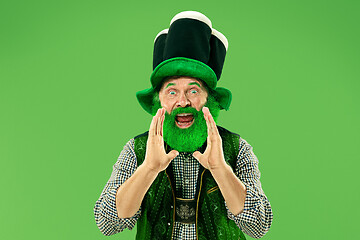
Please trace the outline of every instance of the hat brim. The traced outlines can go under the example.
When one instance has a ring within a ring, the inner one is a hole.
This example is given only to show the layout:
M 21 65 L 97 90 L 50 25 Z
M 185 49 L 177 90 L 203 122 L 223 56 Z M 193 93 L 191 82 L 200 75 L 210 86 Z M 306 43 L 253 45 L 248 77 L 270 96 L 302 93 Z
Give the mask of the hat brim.
M 209 88 L 215 89 L 217 82 L 217 77 L 214 71 L 210 67 L 203 63 L 197 60 L 192 59 L 183 57 L 177 57 L 166 60 L 161 63 L 156 67 L 151 75 L 150 80 L 153 88 L 157 88 L 161 83 L 164 78 L 172 76 L 186 76 L 200 79 L 206 83 Z
M 152 86 L 151 88 L 140 91 L 136 93 L 136 96 L 140 104 L 145 111 L 152 115 L 155 115 L 157 109 L 154 109 L 154 100 L 153 102 L 154 97 L 157 92 Z M 232 98 L 232 94 L 231 94 L 230 90 L 229 90 L 225 88 L 219 87 L 212 90 L 212 93 L 219 104 L 221 110 L 222 109 L 228 110 L 230 106 Z
M 216 88 L 217 82 L 217 77 L 214 71 L 210 67 L 203 63 L 199 61 L 193 59 L 182 57 L 177 57 L 166 60 L 161 63 L 156 67 L 151 75 L 150 79 L 152 86 L 151 88 L 140 91 L 135 94 L 140 104 L 146 112 L 150 113 L 151 115 L 155 115 L 157 109 L 154 109 L 154 97 L 158 90 L 164 78 L 172 76 L 186 76 L 200 79 L 205 82 L 208 88 L 210 88 L 212 93 L 219 104 L 221 109 L 228 110 L 232 99 L 232 94 L 228 89 L 220 87 Z

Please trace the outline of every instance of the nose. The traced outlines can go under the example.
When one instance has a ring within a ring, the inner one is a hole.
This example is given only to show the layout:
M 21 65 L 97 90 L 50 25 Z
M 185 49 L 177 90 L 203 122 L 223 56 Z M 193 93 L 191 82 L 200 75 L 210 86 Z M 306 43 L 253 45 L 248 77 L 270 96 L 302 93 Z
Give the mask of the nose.
M 191 104 L 185 93 L 181 93 L 179 96 L 177 103 L 177 107 L 186 107 L 191 105 Z

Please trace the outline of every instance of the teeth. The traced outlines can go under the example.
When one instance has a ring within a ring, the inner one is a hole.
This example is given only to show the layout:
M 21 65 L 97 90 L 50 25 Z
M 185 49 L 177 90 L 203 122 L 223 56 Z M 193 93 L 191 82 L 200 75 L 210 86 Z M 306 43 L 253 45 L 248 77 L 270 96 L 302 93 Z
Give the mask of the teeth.
M 188 116 L 193 114 L 190 113 L 185 113 L 181 114 L 177 114 L 177 116 Z

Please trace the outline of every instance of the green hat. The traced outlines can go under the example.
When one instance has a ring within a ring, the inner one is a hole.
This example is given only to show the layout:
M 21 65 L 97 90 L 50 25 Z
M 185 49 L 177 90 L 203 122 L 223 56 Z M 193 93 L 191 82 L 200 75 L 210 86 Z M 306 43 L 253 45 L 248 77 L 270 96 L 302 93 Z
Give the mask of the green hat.
M 186 76 L 200 79 L 203 81 L 219 103 L 221 109 L 228 110 L 231 102 L 231 92 L 227 89 L 215 86 L 220 78 L 228 45 L 228 41 L 224 35 L 212 28 L 211 21 L 204 15 L 198 12 L 190 11 L 186 11 L 178 14 L 172 19 L 169 28 L 162 31 L 156 36 L 154 44 L 153 61 L 153 72 L 150 78 L 152 87 L 136 93 L 137 98 L 141 106 L 149 113 L 153 115 L 153 101 L 154 95 L 158 92 L 164 78 L 174 76 Z

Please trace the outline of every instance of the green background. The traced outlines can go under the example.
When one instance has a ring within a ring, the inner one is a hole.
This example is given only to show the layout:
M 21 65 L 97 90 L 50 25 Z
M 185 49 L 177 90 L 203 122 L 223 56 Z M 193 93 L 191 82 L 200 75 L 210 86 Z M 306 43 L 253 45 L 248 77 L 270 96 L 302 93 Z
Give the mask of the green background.
M 110 175 L 114 164 L 125 143 L 131 138 L 147 130 L 152 118 L 142 110 L 135 97 L 135 92 L 150 87 L 149 79 L 152 69 L 152 57 L 153 39 L 160 30 L 167 28 L 172 17 L 182 10 L 197 10 L 207 15 L 213 21 L 213 27 L 222 32 L 229 39 L 229 48 L 220 84 L 233 92 L 233 101 L 229 111 L 220 113 L 218 124 L 238 133 L 252 145 L 260 163 L 262 186 L 272 205 L 274 216 L 272 227 L 264 239 L 278 240 L 317 239 L 356 239 L 359 220 L 359 181 L 357 175 L 359 168 L 359 90 L 360 64 L 359 1 L 304 0 L 300 1 L 211 1 L 207 0 L 159 1 L 33 1 L 0 1 L 0 138 L 1 180 L 0 239 L 134 239 L 135 231 L 126 231 L 111 237 L 102 236 L 94 221 L 93 207 Z

